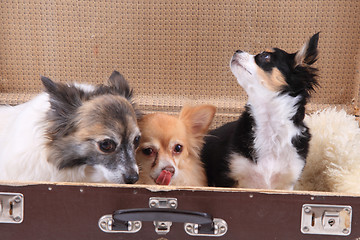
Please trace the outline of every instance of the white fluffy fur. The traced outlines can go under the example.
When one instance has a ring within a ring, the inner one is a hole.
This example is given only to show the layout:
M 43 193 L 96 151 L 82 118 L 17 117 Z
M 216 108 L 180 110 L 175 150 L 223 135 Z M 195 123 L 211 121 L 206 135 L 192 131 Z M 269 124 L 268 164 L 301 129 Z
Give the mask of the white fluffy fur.
M 47 140 L 44 134 L 46 126 L 45 116 L 50 107 L 49 100 L 49 94 L 43 93 L 28 102 L 13 107 L 9 106 L 4 106 L 0 107 L 0 181 L 51 181 L 62 182 L 66 181 L 81 182 L 106 182 L 106 178 L 107 170 L 100 167 L 81 166 L 60 170 L 55 166 L 47 161 L 47 153 L 45 145 Z M 76 86 L 81 88 L 85 91 L 90 91 L 95 88 L 90 85 L 76 84 Z
M 326 191 L 352 193 L 360 193 L 360 129 L 358 123 L 354 117 L 346 114 L 344 110 L 337 111 L 334 107 L 310 115 L 306 118 L 306 122 L 310 129 L 312 136 L 307 162 L 302 175 L 295 189 L 302 190 Z

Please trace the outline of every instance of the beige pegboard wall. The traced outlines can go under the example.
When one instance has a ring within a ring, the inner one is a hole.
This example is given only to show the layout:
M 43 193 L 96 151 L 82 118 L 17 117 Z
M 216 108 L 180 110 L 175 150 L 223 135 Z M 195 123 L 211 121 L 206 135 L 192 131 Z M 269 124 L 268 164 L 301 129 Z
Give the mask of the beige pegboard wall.
M 313 97 L 309 109 L 314 110 L 330 105 L 339 105 L 351 110 L 354 97 L 354 89 L 359 89 L 355 76 L 356 66 L 355 57 L 360 44 L 360 1 L 353 0 L 316 1 L 312 0 L 296 1 L 275 0 L 261 1 L 252 0 L 236 1 L 193 0 L 165 1 L 130 0 L 120 1 L 62 1 L 58 0 L 50 1 L 41 0 L 31 1 L 0 1 L 0 103 L 16 104 L 25 101 L 41 90 L 40 75 L 44 75 L 58 81 L 75 81 L 95 83 L 103 83 L 114 69 L 123 73 L 135 90 L 136 97 L 141 108 L 150 111 L 178 111 L 184 103 L 214 103 L 218 108 L 219 118 L 226 119 L 236 116 L 246 101 L 246 94 L 236 82 L 229 69 L 230 56 L 238 49 L 256 53 L 270 47 L 278 47 L 294 53 L 313 34 L 320 31 L 320 59 L 316 65 L 320 70 L 320 81 L 321 87 Z
M 354 109 L 354 113 L 360 124 L 360 47 L 358 50 L 358 53 L 356 57 L 356 62 L 358 63 L 357 67 L 355 71 L 355 73 L 357 84 L 357 88 L 354 89 L 354 96 L 355 94 L 353 101 Z

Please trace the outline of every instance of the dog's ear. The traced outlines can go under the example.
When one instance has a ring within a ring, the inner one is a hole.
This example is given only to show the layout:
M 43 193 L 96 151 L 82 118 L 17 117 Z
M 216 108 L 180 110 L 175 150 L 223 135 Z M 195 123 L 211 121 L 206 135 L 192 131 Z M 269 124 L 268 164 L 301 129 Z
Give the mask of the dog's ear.
M 108 81 L 109 84 L 115 91 L 129 100 L 131 100 L 132 96 L 132 91 L 130 88 L 128 83 L 122 74 L 121 74 L 117 71 L 113 71 L 113 72 L 109 78 Z
M 180 113 L 179 119 L 183 121 L 194 136 L 203 137 L 203 135 L 207 132 L 210 125 L 214 117 L 216 111 L 216 107 L 212 105 L 202 105 L 193 107 L 189 106 L 184 106 Z
M 51 107 L 55 110 L 62 112 L 71 112 L 75 109 L 82 105 L 82 99 L 84 95 L 84 92 L 76 87 L 61 83 L 56 83 L 47 77 L 41 76 L 41 80 L 45 88 L 45 91 L 49 94 L 50 98 Z
M 318 32 L 311 37 L 295 55 L 295 66 L 302 65 L 310 65 L 316 62 L 318 54 L 318 48 L 317 50 L 319 37 L 319 32 Z
M 132 98 L 133 96 L 133 92 L 130 88 L 128 83 L 122 74 L 121 74 L 117 71 L 113 71 L 113 72 L 109 78 L 108 81 L 110 88 L 114 89 L 116 92 L 122 96 L 123 96 L 132 104 L 135 111 L 136 116 L 138 120 L 142 118 L 143 115 L 141 111 L 137 109 L 137 107 Z
M 48 116 L 53 124 L 52 129 L 50 129 L 51 133 L 54 134 L 64 135 L 72 128 L 69 124 L 74 112 L 82 105 L 82 100 L 84 92 L 73 86 L 61 83 L 56 83 L 46 77 L 41 76 L 41 80 L 45 88 L 45 90 L 49 95 L 50 106 L 53 111 L 50 111 Z

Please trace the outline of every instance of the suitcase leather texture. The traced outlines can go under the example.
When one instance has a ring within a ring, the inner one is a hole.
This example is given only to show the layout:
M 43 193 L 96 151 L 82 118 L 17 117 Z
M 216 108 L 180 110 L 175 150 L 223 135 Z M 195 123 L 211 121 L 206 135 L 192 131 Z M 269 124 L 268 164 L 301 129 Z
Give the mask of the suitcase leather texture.
M 144 187 L 119 185 L 34 184 L 21 186 L 0 185 L 0 192 L 15 192 L 24 194 L 24 218 L 21 224 L 0 224 L 1 239 L 25 239 L 29 240 L 52 239 L 95 239 L 206 239 L 243 239 L 247 240 L 274 239 L 284 240 L 297 239 L 301 240 L 312 239 L 349 239 L 354 240 L 360 238 L 360 205 L 359 196 L 351 196 L 313 192 L 292 192 L 248 190 L 244 189 L 188 188 L 178 189 L 170 187 Z M 163 236 L 156 233 L 153 222 L 145 222 L 138 233 L 106 233 L 100 230 L 98 222 L 103 215 L 111 214 L 115 211 L 120 209 L 149 208 L 149 197 L 169 197 L 178 199 L 178 209 L 209 213 L 215 218 L 220 218 L 226 221 L 228 225 L 228 232 L 223 237 L 196 237 L 188 235 L 184 230 L 184 223 L 173 223 L 169 233 Z M 352 207 L 352 227 L 350 236 L 307 235 L 300 232 L 302 208 L 303 204 L 315 204 L 348 205 Z

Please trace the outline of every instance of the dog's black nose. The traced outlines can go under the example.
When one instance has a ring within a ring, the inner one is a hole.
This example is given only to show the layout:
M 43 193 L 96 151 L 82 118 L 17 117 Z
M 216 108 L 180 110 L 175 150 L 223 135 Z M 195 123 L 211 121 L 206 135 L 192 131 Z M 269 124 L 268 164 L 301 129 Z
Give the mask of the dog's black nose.
M 135 174 L 131 174 L 124 177 L 126 178 L 124 179 L 126 184 L 132 184 L 137 182 L 139 178 L 139 175 L 137 173 L 133 173 Z
M 244 51 L 240 50 L 236 50 L 235 54 L 236 53 L 242 53 Z

